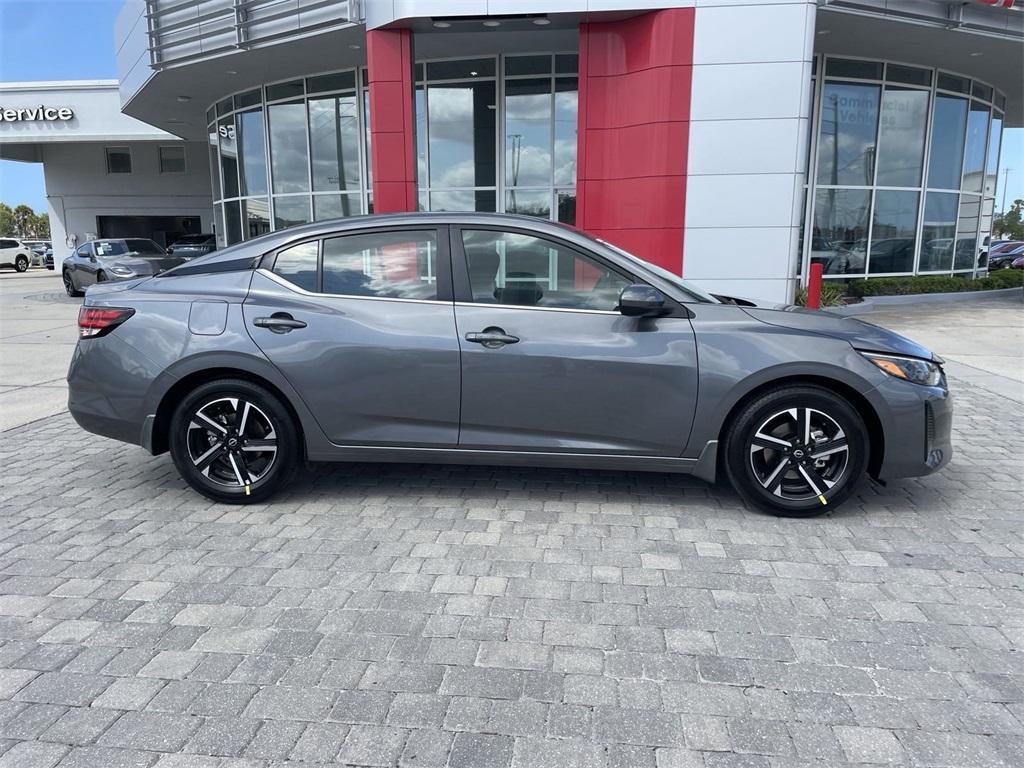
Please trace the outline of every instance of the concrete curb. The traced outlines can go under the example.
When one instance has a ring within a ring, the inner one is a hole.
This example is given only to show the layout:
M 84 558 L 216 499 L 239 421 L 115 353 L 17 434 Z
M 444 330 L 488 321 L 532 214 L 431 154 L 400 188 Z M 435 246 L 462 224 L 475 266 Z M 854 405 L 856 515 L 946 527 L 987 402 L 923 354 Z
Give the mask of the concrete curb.
M 911 305 L 956 302 L 1002 298 L 1009 298 L 1022 295 L 1022 289 L 1018 287 L 1004 289 L 926 294 L 883 296 L 870 297 L 859 303 L 838 307 L 828 307 L 823 309 L 836 314 L 847 315 L 861 315 L 896 307 Z

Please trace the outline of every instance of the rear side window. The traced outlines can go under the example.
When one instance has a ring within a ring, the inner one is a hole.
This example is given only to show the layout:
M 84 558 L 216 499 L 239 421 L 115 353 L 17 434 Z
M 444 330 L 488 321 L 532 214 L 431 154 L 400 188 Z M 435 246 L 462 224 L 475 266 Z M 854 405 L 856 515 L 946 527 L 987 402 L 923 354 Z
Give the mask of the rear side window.
M 317 273 L 318 241 L 310 241 L 293 246 L 278 253 L 273 268 L 274 273 L 300 288 L 312 292 L 317 291 Z
M 437 239 L 434 230 L 417 231 L 379 232 L 347 235 L 324 240 L 323 249 L 323 292 L 340 295 L 430 300 L 437 299 Z
M 14 248 L 18 247 L 16 241 L 10 240 L 0 240 L 0 248 Z

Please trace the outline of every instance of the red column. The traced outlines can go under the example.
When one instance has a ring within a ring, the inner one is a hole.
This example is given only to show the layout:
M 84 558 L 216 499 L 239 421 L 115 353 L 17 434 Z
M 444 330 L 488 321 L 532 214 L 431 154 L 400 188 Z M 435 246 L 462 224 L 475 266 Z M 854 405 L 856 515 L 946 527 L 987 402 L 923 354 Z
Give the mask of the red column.
M 580 24 L 580 45 L 577 184 L 577 225 L 591 233 L 681 275 L 693 45 L 694 12 L 692 8 L 657 10 L 623 21 Z
M 370 112 L 372 180 L 374 212 L 379 213 L 415 211 L 417 204 L 413 87 L 412 35 L 411 30 L 400 29 L 396 30 L 371 30 L 366 33 Z

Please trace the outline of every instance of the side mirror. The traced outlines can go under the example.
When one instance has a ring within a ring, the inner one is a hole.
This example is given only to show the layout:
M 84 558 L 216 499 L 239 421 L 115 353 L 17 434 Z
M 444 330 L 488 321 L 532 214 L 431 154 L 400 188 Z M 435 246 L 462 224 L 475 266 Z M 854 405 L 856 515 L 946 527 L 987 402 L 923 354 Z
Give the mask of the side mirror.
M 641 284 L 634 284 L 626 287 L 622 290 L 619 300 L 619 310 L 621 314 L 631 317 L 653 317 L 663 314 L 665 308 L 666 298 L 660 291 L 650 286 Z

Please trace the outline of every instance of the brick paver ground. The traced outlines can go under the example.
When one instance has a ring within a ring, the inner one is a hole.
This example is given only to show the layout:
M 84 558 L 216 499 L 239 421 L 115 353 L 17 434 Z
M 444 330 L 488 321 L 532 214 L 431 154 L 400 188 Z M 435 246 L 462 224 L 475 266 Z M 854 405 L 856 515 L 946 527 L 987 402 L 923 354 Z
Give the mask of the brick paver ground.
M 1022 418 L 982 391 L 956 394 L 956 460 L 941 476 L 865 488 L 844 509 L 817 520 L 779 520 L 745 510 L 731 492 L 682 477 L 591 472 L 369 465 L 322 467 L 304 473 L 289 493 L 267 505 L 243 508 L 212 505 L 183 487 L 169 459 L 89 436 L 61 414 L 0 436 L 0 768 L 71 766 L 194 768 L 319 764 L 543 768 L 783 767 L 821 765 L 1021 766 L 1024 759 L 1024 532 Z

